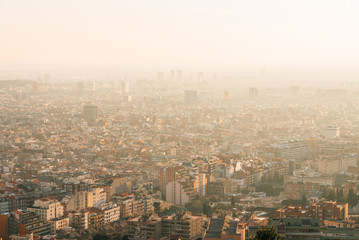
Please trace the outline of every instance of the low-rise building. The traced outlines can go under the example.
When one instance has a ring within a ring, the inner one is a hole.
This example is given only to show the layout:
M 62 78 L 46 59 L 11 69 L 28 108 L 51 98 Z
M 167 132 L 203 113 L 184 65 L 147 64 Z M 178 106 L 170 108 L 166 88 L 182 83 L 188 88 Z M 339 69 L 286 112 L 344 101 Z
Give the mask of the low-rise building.
M 49 221 L 51 225 L 51 234 L 56 234 L 56 231 L 64 229 L 66 227 L 70 226 L 70 221 L 68 217 L 61 216 L 63 217 L 55 218 L 54 218 L 50 220 Z

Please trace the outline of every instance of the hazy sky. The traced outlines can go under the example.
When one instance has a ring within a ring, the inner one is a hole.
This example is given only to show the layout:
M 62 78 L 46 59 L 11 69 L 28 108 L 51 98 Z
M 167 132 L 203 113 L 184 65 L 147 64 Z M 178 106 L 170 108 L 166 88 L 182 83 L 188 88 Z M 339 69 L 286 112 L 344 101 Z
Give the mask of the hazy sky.
M 1 69 L 12 68 L 32 68 L 85 67 L 110 68 L 128 66 L 143 67 L 169 67 L 245 65 L 264 66 L 279 65 L 359 65 L 359 0 L 215 0 L 57 0 L 0 0 L 0 65 Z

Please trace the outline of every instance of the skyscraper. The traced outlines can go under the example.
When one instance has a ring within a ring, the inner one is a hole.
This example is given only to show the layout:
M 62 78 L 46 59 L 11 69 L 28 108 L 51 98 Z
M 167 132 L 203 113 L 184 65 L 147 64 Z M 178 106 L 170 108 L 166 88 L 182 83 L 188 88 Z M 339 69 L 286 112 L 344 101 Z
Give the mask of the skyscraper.
M 203 72 L 199 72 L 198 75 L 198 80 L 199 82 L 203 81 L 203 76 L 204 76 Z
M 177 81 L 181 81 L 182 79 L 182 72 L 183 71 L 179 70 L 177 72 Z
M 170 72 L 170 81 L 174 81 L 175 79 L 175 70 L 172 69 Z
M 229 95 L 228 91 L 224 91 L 224 95 L 223 96 L 224 100 L 228 100 L 229 96 Z
M 163 81 L 164 80 L 164 76 L 163 72 L 158 72 L 157 76 L 157 80 L 159 81 Z
M 125 80 L 121 82 L 122 88 L 122 95 L 124 96 L 128 96 L 129 94 L 129 82 Z
M 201 173 L 197 175 L 195 179 L 194 186 L 195 191 L 201 196 L 206 196 L 207 192 L 207 179 L 206 174 L 202 173 Z
M 161 168 L 160 175 L 160 183 L 159 185 L 161 193 L 165 196 L 166 194 L 166 185 L 170 182 L 175 180 L 176 170 L 175 168 L 171 167 L 166 167 L 162 169 Z
M 184 96 L 184 101 L 186 105 L 192 105 L 197 103 L 197 91 L 191 90 L 186 90 Z
M 249 98 L 253 100 L 257 98 L 258 98 L 258 90 L 255 88 L 249 88 Z

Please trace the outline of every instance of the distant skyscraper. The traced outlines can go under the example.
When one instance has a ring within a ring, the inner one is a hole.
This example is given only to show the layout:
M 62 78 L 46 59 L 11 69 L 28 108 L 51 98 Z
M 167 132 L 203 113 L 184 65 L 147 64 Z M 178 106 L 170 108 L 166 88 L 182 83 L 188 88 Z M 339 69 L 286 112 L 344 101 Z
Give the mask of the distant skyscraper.
M 183 71 L 179 70 L 177 72 L 177 81 L 181 81 L 182 79 L 182 72 Z
M 224 91 L 224 95 L 223 96 L 224 100 L 228 100 L 229 96 L 229 95 L 228 91 Z
M 83 92 L 84 90 L 84 86 L 83 82 L 77 82 L 77 88 L 78 92 Z
M 199 82 L 203 81 L 203 74 L 204 76 L 203 72 L 199 72 L 198 75 L 198 80 Z
M 123 96 L 127 96 L 129 93 L 129 82 L 125 80 L 121 82 L 122 86 L 122 94 Z
M 83 108 L 83 115 L 84 119 L 88 122 L 95 122 L 98 117 L 98 106 L 94 105 L 85 105 Z
M 185 92 L 184 101 L 186 105 L 192 105 L 197 103 L 197 91 L 191 90 L 186 90 Z
M 217 74 L 215 73 L 213 73 L 213 81 L 217 81 Z
M 289 91 L 290 89 L 290 94 L 293 95 L 298 95 L 300 88 L 299 86 L 290 86 Z
M 175 79 L 175 70 L 171 70 L 170 73 L 170 81 L 174 81 Z
M 164 76 L 163 72 L 158 72 L 157 76 L 157 80 L 159 81 L 163 81 L 164 80 Z
M 258 96 L 258 90 L 255 88 L 249 88 L 249 98 L 252 99 L 256 99 Z

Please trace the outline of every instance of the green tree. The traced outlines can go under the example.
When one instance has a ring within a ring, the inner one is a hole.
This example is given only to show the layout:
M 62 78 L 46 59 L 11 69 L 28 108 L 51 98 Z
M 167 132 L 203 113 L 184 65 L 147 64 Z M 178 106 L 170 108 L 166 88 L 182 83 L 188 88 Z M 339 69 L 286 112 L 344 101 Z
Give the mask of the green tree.
M 160 214 L 160 202 L 154 202 L 153 207 L 154 205 L 154 212 L 158 214 L 159 212 Z
M 213 216 L 212 215 L 212 207 L 210 206 L 208 202 L 204 202 L 203 207 L 203 214 L 204 214 L 209 217 Z
M 281 180 L 279 175 L 278 172 L 275 172 L 273 179 L 273 182 L 276 183 L 280 183 Z
M 231 196 L 231 203 L 232 207 L 235 207 L 235 202 L 236 204 L 235 197 L 233 196 Z
M 301 202 L 301 207 L 306 207 L 308 203 L 308 201 L 305 195 L 303 195 Z
M 351 177 L 345 174 L 342 174 L 335 176 L 335 185 L 339 187 L 347 180 L 351 178 Z
M 335 194 L 334 190 L 330 190 L 328 194 L 327 199 L 330 200 L 334 201 L 335 199 Z
M 302 201 L 298 199 L 285 199 L 287 200 L 283 200 L 281 203 L 282 206 L 297 206 L 301 205 Z
M 322 196 L 323 198 L 327 198 L 327 192 L 325 187 L 323 190 Z
M 339 192 L 339 196 L 337 197 L 337 201 L 342 202 L 346 199 L 344 199 L 344 194 L 343 189 L 342 187 Z
M 122 240 L 122 234 L 120 233 L 116 233 L 112 235 L 111 240 Z
M 350 189 L 348 193 L 348 199 L 347 201 L 349 205 L 354 206 L 358 204 L 358 196 L 354 194 L 354 193 L 353 189 Z
M 266 183 L 270 182 L 269 179 L 270 178 L 266 176 L 268 175 L 264 175 L 261 179 L 261 183 Z
M 260 185 L 256 185 L 255 188 L 257 192 L 262 192 L 266 193 L 267 196 L 278 196 L 280 194 L 281 190 L 280 188 L 274 188 L 272 184 L 258 184 Z
M 110 240 L 111 239 L 108 235 L 104 234 L 97 234 L 93 236 L 93 240 Z
M 282 239 L 280 237 L 273 226 L 269 227 L 271 228 L 266 228 L 265 226 L 261 226 L 259 230 L 257 231 L 255 235 L 250 237 L 249 240 L 278 240 Z
M 204 215 L 208 215 L 210 206 L 209 205 L 209 204 L 205 202 L 204 204 L 203 202 L 203 213 Z

